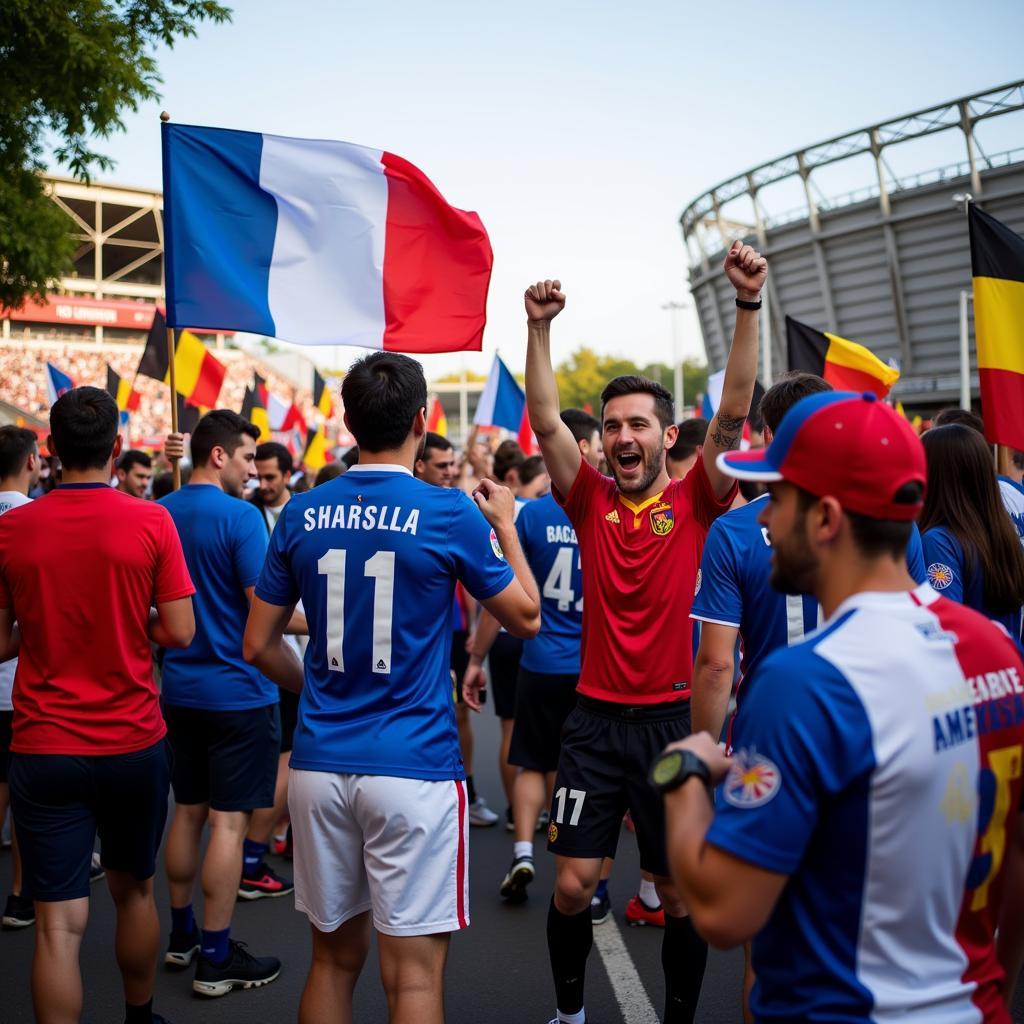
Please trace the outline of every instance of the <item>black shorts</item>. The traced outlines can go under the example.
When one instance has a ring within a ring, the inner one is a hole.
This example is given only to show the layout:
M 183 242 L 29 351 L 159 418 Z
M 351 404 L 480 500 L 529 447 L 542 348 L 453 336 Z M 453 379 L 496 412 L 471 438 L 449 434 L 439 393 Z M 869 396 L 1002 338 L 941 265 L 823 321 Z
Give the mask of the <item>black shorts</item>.
M 462 690 L 462 682 L 469 664 L 469 654 L 466 648 L 468 634 L 466 630 L 454 630 L 452 637 L 452 644 L 450 662 L 455 703 L 459 704 L 463 703 Z
M 515 719 L 508 758 L 509 764 L 540 772 L 553 772 L 557 769 L 561 744 L 561 734 L 566 719 L 576 705 L 578 674 L 547 674 L 535 673 L 520 667 L 516 689 Z
M 580 696 L 564 727 L 549 829 L 549 850 L 558 855 L 581 858 L 601 858 L 614 855 L 624 813 L 629 808 L 635 827 L 642 869 L 663 877 L 668 875 L 663 797 L 647 782 L 651 763 L 669 743 L 691 734 L 690 701 L 642 706 L 620 705 Z
M 124 872 L 141 881 L 153 877 L 166 819 L 171 771 L 171 752 L 164 739 L 152 746 L 130 754 L 86 756 L 12 753 L 10 761 L 12 812 L 17 825 L 17 836 L 24 867 L 24 895 L 35 900 L 56 902 L 88 896 L 91 859 L 97 833 L 101 841 L 101 862 L 106 869 Z
M 495 711 L 499 718 L 510 720 L 515 718 L 516 698 L 516 686 L 522 649 L 522 640 L 502 631 L 497 636 L 492 646 L 489 656 L 490 679 Z
M 224 711 L 165 705 L 163 709 L 174 758 L 173 787 L 176 803 L 188 805 L 209 803 L 211 809 L 221 811 L 246 811 L 273 806 L 280 746 L 280 717 L 278 703 L 259 708 Z
M 8 762 L 12 737 L 12 731 L 13 711 L 0 711 L 0 783 L 6 783 L 8 779 Z
M 294 735 L 297 724 L 300 695 L 290 690 L 280 688 L 279 708 L 281 735 L 279 749 L 281 753 L 291 752 L 293 748 Z

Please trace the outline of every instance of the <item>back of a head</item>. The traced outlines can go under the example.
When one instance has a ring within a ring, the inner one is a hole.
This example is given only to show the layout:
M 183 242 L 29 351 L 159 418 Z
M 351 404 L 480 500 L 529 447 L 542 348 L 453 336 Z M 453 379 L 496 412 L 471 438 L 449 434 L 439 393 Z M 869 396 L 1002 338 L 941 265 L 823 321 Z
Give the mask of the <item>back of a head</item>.
M 499 481 L 504 481 L 510 470 L 519 468 L 525 460 L 526 456 L 519 444 L 513 440 L 506 440 L 499 445 L 494 456 L 494 466 L 493 471 L 495 478 Z
M 151 491 L 152 500 L 158 501 L 174 491 L 174 480 L 172 471 L 166 471 L 157 474 L 153 479 Z M 181 482 L 183 486 L 188 483 L 191 475 L 191 466 L 182 466 L 180 471 L 181 475 Z
M 37 449 L 37 437 L 31 430 L 13 425 L 0 426 L 0 480 L 17 476 L 25 469 L 28 459 Z
M 294 464 L 292 455 L 284 445 L 278 442 L 271 441 L 258 444 L 255 455 L 255 461 L 264 461 L 276 459 L 280 472 L 287 477 L 293 473 Z
M 341 475 L 343 475 L 347 468 L 343 462 L 337 461 L 326 464 L 320 468 L 316 475 L 313 486 L 317 487 Z
M 141 450 L 131 449 L 122 453 L 116 464 L 116 469 L 126 472 L 130 472 L 137 464 L 147 469 L 152 469 L 152 461 L 150 456 Z
M 86 386 L 69 390 L 59 398 L 50 411 L 50 431 L 64 470 L 104 469 L 111 457 L 119 426 L 119 411 L 116 403 L 106 390 Z
M 775 435 L 786 412 L 801 399 L 810 395 L 834 390 L 833 386 L 819 376 L 803 371 L 791 371 L 784 374 L 765 392 L 760 405 L 760 414 L 765 426 Z
M 969 428 L 984 436 L 984 423 L 980 416 L 969 410 L 957 407 L 949 407 L 939 411 L 932 421 L 933 428 L 952 425 L 961 425 Z
M 424 457 L 430 451 L 434 450 L 444 452 L 453 449 L 452 443 L 444 436 L 434 432 L 427 432 L 424 437 L 423 450 Z
M 547 472 L 543 457 L 539 455 L 534 455 L 524 459 L 518 468 L 519 472 L 520 484 L 525 487 L 531 483 L 538 477 Z
M 922 532 L 942 525 L 956 537 L 963 549 L 968 576 L 976 569 L 980 569 L 986 605 L 998 614 L 1012 613 L 1024 603 L 1024 554 L 1016 530 L 1003 505 L 990 449 L 983 437 L 973 426 L 962 421 L 931 428 L 922 437 L 928 465 L 928 490 L 918 525 Z
M 417 412 L 427 407 L 427 387 L 421 364 L 409 357 L 395 352 L 375 352 L 355 362 L 342 381 L 341 394 L 349 427 L 360 448 L 372 453 L 397 450 L 404 444 L 412 428 Z
M 655 412 L 663 430 L 672 425 L 674 421 L 674 406 L 672 393 L 658 383 L 647 378 L 637 375 L 624 375 L 611 379 L 601 393 L 601 409 L 603 418 L 605 408 L 609 401 L 615 398 L 633 394 L 649 394 L 654 402 Z
M 692 417 L 678 424 L 677 440 L 667 452 L 667 457 L 677 462 L 681 462 L 695 455 L 699 447 L 704 445 L 710 423 L 702 417 Z
M 562 422 L 569 428 L 577 442 L 586 441 L 591 441 L 595 432 L 600 436 L 601 430 L 601 424 L 597 418 L 583 410 L 575 408 L 563 409 L 560 415 Z
M 207 466 L 214 447 L 221 447 L 231 456 L 241 446 L 243 437 L 248 436 L 258 441 L 260 431 L 258 427 L 237 413 L 222 408 L 205 414 L 199 421 L 191 438 L 192 464 L 197 467 Z

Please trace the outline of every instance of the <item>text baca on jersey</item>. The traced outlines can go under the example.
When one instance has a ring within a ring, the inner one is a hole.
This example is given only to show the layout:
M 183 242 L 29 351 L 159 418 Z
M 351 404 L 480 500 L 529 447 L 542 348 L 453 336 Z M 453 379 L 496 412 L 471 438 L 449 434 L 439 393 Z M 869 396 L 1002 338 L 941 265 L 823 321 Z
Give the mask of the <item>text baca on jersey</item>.
M 565 544 L 571 544 L 575 545 L 578 543 L 575 531 L 571 526 L 567 525 L 558 524 L 546 526 L 546 539 L 548 543 Z
M 318 529 L 379 530 L 417 534 L 420 509 L 413 509 L 406 513 L 401 506 L 354 505 L 323 505 L 306 508 L 304 512 L 304 528 L 307 532 Z

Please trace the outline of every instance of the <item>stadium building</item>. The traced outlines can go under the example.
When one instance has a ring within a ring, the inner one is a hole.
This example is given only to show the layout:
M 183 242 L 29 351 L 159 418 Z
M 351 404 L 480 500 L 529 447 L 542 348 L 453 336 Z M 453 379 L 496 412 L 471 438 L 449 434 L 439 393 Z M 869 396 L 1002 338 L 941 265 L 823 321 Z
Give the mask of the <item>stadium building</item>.
M 785 316 L 865 345 L 883 360 L 894 360 L 903 374 L 891 393 L 909 408 L 926 410 L 959 401 L 961 394 L 961 337 L 968 338 L 969 367 L 965 383 L 976 400 L 978 388 L 970 304 L 971 268 L 964 200 L 968 195 L 1018 233 L 1024 233 L 1024 80 L 830 138 L 745 171 L 709 189 L 686 207 L 680 219 L 690 265 L 689 278 L 710 366 L 722 369 L 734 325 L 734 295 L 719 270 L 726 250 L 736 237 L 745 238 L 769 258 L 771 268 L 762 315 L 765 336 L 763 378 L 767 381 L 786 367 Z

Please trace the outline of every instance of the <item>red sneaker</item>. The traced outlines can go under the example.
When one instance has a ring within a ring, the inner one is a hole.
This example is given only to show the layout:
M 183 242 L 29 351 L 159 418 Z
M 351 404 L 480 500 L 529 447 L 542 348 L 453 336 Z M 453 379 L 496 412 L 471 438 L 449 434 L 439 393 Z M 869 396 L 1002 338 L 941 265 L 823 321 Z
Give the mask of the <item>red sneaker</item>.
M 631 832 L 635 832 L 635 826 L 630 811 L 627 810 L 623 819 L 623 824 L 627 831 Z
M 651 926 L 665 928 L 665 918 L 663 906 L 653 910 L 645 905 L 638 895 L 634 895 L 627 903 L 624 915 L 627 922 L 630 926 Z
M 261 863 L 251 877 L 243 877 L 238 887 L 238 896 L 243 899 L 252 900 L 271 897 L 278 897 L 293 892 L 294 886 L 291 880 L 278 875 L 264 863 Z

